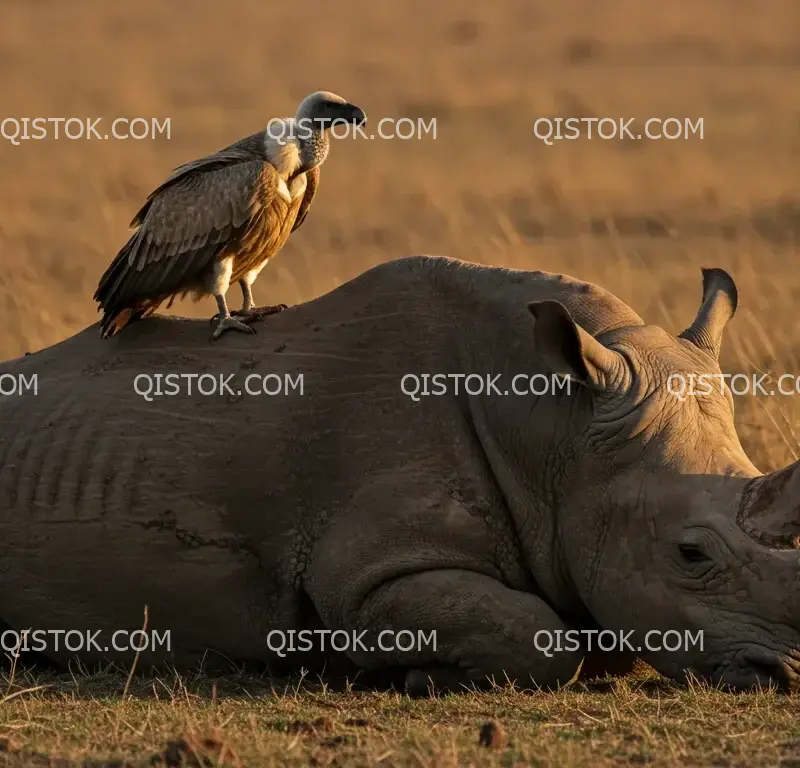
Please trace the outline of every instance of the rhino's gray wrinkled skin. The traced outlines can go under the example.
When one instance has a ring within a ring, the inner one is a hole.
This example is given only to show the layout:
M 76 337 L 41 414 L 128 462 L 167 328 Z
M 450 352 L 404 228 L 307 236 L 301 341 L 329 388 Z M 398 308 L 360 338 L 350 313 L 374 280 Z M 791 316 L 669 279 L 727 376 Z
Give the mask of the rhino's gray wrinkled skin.
M 205 322 L 152 318 L 105 342 L 91 328 L 47 350 L 4 364 L 2 373 L 38 375 L 38 392 L 0 400 L 0 615 L 8 627 L 95 630 L 138 629 L 147 603 L 150 628 L 171 630 L 172 650 L 142 654 L 140 664 L 168 661 L 180 668 L 214 658 L 311 668 L 332 658 L 296 653 L 281 661 L 264 640 L 275 629 L 437 630 L 437 647 L 411 652 L 357 651 L 347 661 L 363 669 L 404 668 L 409 692 L 423 692 L 429 679 L 440 685 L 514 679 L 521 685 L 555 686 L 573 677 L 584 652 L 544 654 L 533 646 L 537 631 L 600 627 L 615 630 L 704 630 L 704 648 L 640 654 L 661 672 L 679 678 L 688 670 L 739 687 L 772 681 L 794 686 L 800 664 L 797 533 L 800 474 L 793 468 L 763 477 L 744 454 L 734 429 L 732 399 L 717 393 L 681 401 L 666 391 L 669 374 L 720 373 L 717 356 L 723 329 L 736 307 L 736 287 L 721 269 L 704 273 L 704 304 L 681 339 L 643 322 L 628 306 L 598 287 L 561 276 L 483 267 L 443 258 L 413 257 L 382 265 L 316 300 L 289 310 L 260 325 L 258 337 L 229 337 L 211 346 Z M 278 396 L 170 396 L 148 403 L 132 391 L 137 374 L 173 373 L 247 374 L 304 374 L 304 391 Z M 404 373 L 499 373 L 506 384 L 518 373 L 567 373 L 582 384 L 541 396 L 430 396 L 414 402 L 399 390 Z M 134 654 L 93 649 L 78 654 L 87 664 L 106 658 L 129 664 Z M 58 663 L 73 655 L 63 649 L 46 651 Z

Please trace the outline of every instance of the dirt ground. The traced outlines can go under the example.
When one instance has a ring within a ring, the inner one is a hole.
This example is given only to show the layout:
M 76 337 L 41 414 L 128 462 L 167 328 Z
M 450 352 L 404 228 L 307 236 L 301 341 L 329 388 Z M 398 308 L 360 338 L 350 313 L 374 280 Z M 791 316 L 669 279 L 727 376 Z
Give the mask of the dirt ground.
M 174 167 L 264 127 L 272 116 L 292 114 L 301 97 L 316 89 L 334 90 L 366 109 L 373 129 L 382 118 L 436 118 L 436 137 L 336 141 L 323 171 L 321 187 L 308 219 L 255 284 L 256 303 L 299 302 L 326 292 L 376 263 L 422 251 L 491 264 L 558 271 L 600 283 L 630 303 L 647 320 L 678 332 L 693 319 L 700 297 L 700 266 L 721 266 L 732 272 L 740 287 L 740 311 L 727 331 L 722 368 L 730 373 L 800 374 L 798 239 L 800 235 L 800 5 L 793 0 L 678 0 L 666 4 L 639 0 L 495 0 L 491 3 L 409 0 L 280 3 L 249 0 L 113 3 L 96 0 L 0 0 L 0 118 L 47 117 L 101 118 L 105 129 L 117 118 L 170 119 L 170 135 L 141 140 L 0 141 L 0 353 L 8 359 L 56 343 L 98 319 L 92 297 L 98 279 L 128 235 L 127 224 L 146 196 Z M 798 396 L 737 398 L 737 422 L 746 450 L 761 470 L 771 470 L 797 457 Z M 703 119 L 703 134 L 677 140 L 575 140 L 546 145 L 532 134 L 537 117 L 633 117 L 640 128 L 648 118 Z M 649 722 L 644 698 L 640 724 L 650 750 L 625 752 L 635 762 L 703 761 Z M 385 760 L 424 765 L 457 764 L 460 746 L 444 724 L 439 752 L 426 742 Z M 544 760 L 591 758 L 594 746 L 554 737 L 539 753 Z M 706 755 L 730 765 L 777 756 L 756 750 L 748 758 L 746 734 L 731 752 Z M 176 314 L 208 317 L 216 310 L 211 300 L 174 306 Z M 795 720 L 779 719 L 771 744 L 800 734 Z M 756 703 L 747 718 L 763 713 L 759 739 L 770 729 L 771 708 Z M 20 737 L 29 731 L 17 721 L 20 696 L 4 727 Z M 698 733 L 712 734 L 716 729 L 708 711 L 695 716 Z M 601 712 L 574 726 L 579 734 L 607 716 Z M 505 702 L 478 706 L 480 712 L 514 707 Z M 380 755 L 361 751 L 365 765 Z

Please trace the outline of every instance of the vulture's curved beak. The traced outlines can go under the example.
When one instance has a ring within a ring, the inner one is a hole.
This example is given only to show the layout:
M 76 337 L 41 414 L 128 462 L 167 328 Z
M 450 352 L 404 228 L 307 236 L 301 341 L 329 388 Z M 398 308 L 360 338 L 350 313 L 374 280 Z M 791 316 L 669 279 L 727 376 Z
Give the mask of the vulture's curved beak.
M 367 116 L 363 109 L 355 105 L 347 103 L 347 110 L 350 114 L 347 120 L 356 126 L 361 126 L 367 123 Z

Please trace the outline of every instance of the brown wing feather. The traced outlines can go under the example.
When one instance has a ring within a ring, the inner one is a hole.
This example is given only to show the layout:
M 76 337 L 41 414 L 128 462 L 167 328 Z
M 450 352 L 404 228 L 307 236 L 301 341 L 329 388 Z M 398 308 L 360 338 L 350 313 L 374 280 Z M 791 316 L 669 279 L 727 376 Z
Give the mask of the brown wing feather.
M 317 166 L 306 172 L 306 190 L 291 231 L 293 232 L 299 228 L 306 218 L 309 209 L 318 189 L 320 177 L 320 166 Z
M 279 177 L 272 166 L 260 160 L 243 161 L 238 158 L 220 166 L 198 165 L 183 171 L 152 194 L 140 228 L 123 247 L 101 279 L 95 297 L 104 313 L 101 325 L 104 336 L 112 334 L 130 322 L 151 313 L 165 300 L 198 289 L 198 281 L 224 252 L 233 250 L 254 224 L 263 222 L 263 215 L 277 195 Z
M 154 198 L 166 188 L 189 174 L 214 170 L 235 164 L 256 161 L 266 162 L 268 158 L 264 149 L 263 132 L 258 132 L 242 139 L 208 156 L 185 163 L 175 168 L 165 180 L 151 192 L 143 206 L 134 217 L 129 226 L 133 228 L 142 224 Z

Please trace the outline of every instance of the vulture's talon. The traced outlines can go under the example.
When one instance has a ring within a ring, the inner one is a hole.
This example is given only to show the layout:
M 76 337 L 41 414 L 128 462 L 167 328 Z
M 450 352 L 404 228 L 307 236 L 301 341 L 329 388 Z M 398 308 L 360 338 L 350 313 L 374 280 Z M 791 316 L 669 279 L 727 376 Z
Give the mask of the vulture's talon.
M 234 317 L 229 316 L 220 319 L 214 332 L 211 338 L 212 340 L 216 340 L 227 330 L 237 330 L 251 334 L 255 334 L 256 330 L 243 322 Z

